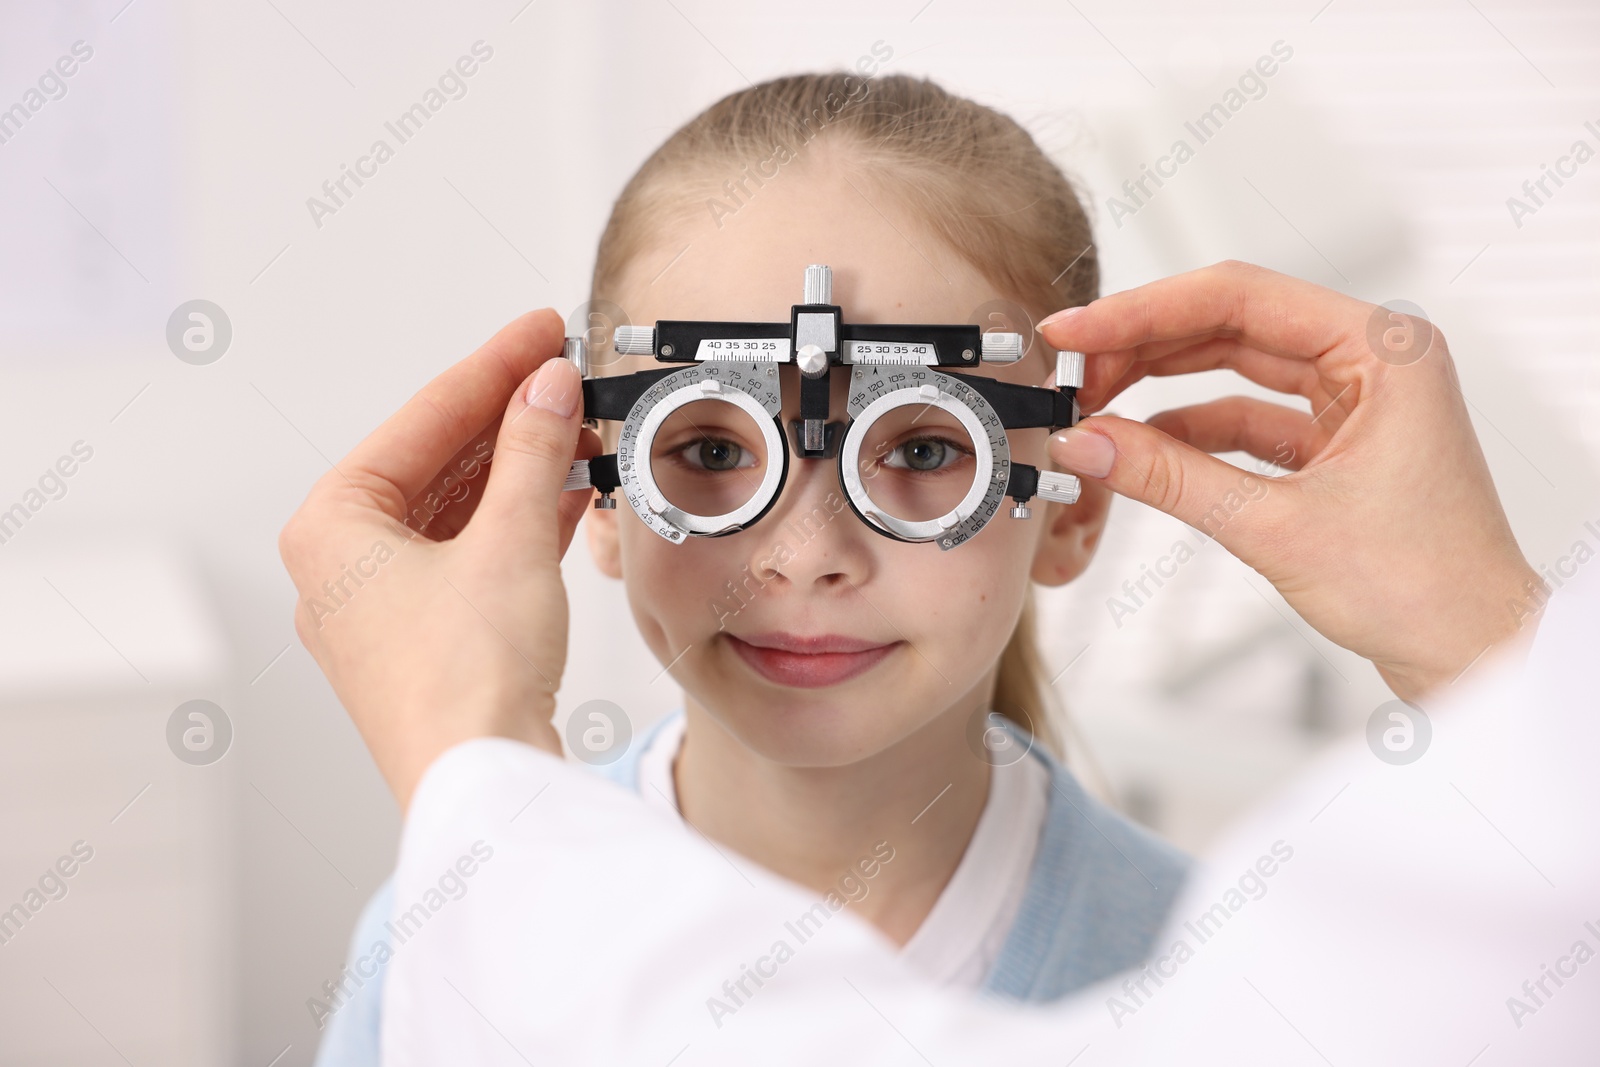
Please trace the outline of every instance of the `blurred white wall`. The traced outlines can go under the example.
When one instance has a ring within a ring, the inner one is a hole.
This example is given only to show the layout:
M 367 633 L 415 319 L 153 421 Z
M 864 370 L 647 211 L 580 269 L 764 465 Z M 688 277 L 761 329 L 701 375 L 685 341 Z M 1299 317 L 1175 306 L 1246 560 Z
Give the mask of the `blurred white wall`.
M 1017 116 L 1086 188 L 1109 291 L 1227 257 L 1251 260 L 1374 300 L 1410 299 L 1444 327 L 1508 510 L 1531 560 L 1553 560 L 1597 517 L 1600 162 L 1587 165 L 1517 227 L 1505 203 L 1580 137 L 1600 146 L 1600 11 L 1579 3 L 988 3 L 942 0 L 779 8 L 714 0 L 418 5 L 111 1 L 0 4 L 0 110 L 20 102 L 79 40 L 93 50 L 0 144 L 0 507 L 20 503 L 79 441 L 93 451 L 0 547 L 0 813 L 0 908 L 15 902 L 78 839 L 96 854 L 0 954 L 0 1062 L 309 1064 L 318 1034 L 305 1004 L 338 969 L 353 915 L 391 865 L 398 819 L 364 749 L 294 634 L 275 534 L 316 477 L 431 376 L 525 308 L 581 304 L 599 229 L 622 182 L 664 135 L 721 94 L 778 73 L 851 65 L 880 40 L 895 51 L 885 70 L 919 73 Z M 1294 621 L 1266 585 L 1211 545 L 1120 627 L 1105 600 L 1187 529 L 1164 517 L 1123 505 L 1089 575 L 1043 602 L 1059 684 L 1112 795 L 1183 844 L 1198 848 L 1222 821 L 1387 697 L 1372 670 Z M 594 696 L 615 700 L 641 728 L 679 700 L 635 633 L 620 588 L 594 574 L 580 542 L 566 563 L 575 625 L 562 713 Z M 1294 52 L 1251 102 L 1133 217 L 1114 223 L 1105 202 L 1277 40 Z M 477 41 L 493 52 L 451 100 L 334 214 L 314 221 L 306 205 Z M 163 734 L 172 708 L 191 698 L 215 701 L 233 724 L 229 751 L 207 767 L 180 763 Z M 232 322 L 231 347 L 211 365 L 181 363 L 166 346 L 168 316 L 194 298 L 215 302 Z M 1217 375 L 1143 385 L 1116 404 L 1132 416 L 1245 388 Z

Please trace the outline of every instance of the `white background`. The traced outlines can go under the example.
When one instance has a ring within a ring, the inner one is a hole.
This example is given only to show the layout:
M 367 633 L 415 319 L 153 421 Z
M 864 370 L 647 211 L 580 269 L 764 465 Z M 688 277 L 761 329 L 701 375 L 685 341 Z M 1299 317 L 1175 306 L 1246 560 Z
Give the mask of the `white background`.
M 1020 3 L 736 4 L 714 0 L 424 5 L 118 1 L 0 6 L 0 108 L 10 107 L 78 39 L 95 54 L 0 150 L 0 503 L 10 508 L 80 439 L 94 455 L 0 552 L 0 908 L 9 907 L 77 839 L 97 854 L 0 954 L 0 1062 L 309 1064 L 317 1035 L 305 1002 L 338 970 L 353 915 L 392 864 L 397 815 L 363 748 L 291 628 L 292 589 L 276 557 L 275 535 L 315 478 L 424 382 L 522 310 L 550 304 L 566 314 L 584 301 L 598 232 L 623 181 L 669 132 L 721 95 L 778 73 L 852 66 L 880 40 L 895 52 L 883 71 L 920 74 L 1017 117 L 1087 190 L 1108 292 L 1227 257 L 1247 259 L 1373 300 L 1410 299 L 1444 328 L 1508 511 L 1531 560 L 1542 565 L 1600 537 L 1594 459 L 1600 450 L 1596 283 L 1600 260 L 1600 162 L 1590 162 L 1519 228 L 1505 202 L 1580 137 L 1600 148 L 1600 10 L 1576 3 Z M 1133 618 L 1114 624 L 1105 600 L 1186 532 L 1182 525 L 1124 503 L 1089 574 L 1043 599 L 1048 661 L 1087 745 L 1073 753 L 1087 780 L 1188 848 L 1202 847 L 1221 822 L 1388 698 L 1372 670 L 1293 620 L 1265 584 L 1210 545 Z M 679 699 L 635 633 L 620 588 L 594 574 L 580 540 L 567 562 L 575 631 L 561 714 L 591 697 L 617 701 L 642 729 Z M 1280 39 L 1295 52 L 1254 99 L 1135 217 L 1115 226 L 1104 201 Z M 343 209 L 316 227 L 305 204 L 480 39 L 494 57 Z M 236 736 L 221 763 L 190 768 L 167 751 L 163 726 L 172 707 L 199 696 L 225 707 Z M 212 366 L 184 365 L 165 346 L 165 322 L 176 305 L 198 296 L 221 304 L 233 323 L 232 348 Z M 1130 416 L 1242 389 L 1225 379 L 1143 385 L 1116 406 Z

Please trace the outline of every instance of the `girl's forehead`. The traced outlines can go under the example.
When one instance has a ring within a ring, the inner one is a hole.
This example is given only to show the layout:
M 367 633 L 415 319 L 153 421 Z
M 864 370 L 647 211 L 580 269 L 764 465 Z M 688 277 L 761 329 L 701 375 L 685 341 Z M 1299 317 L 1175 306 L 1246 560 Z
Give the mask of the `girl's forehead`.
M 651 237 L 623 273 L 619 292 L 612 296 L 632 324 L 649 325 L 661 319 L 787 322 L 793 305 L 801 301 L 806 265 L 826 263 L 833 273 L 833 300 L 849 323 L 968 323 L 995 329 L 994 308 L 1009 303 L 979 270 L 956 253 L 905 198 L 842 167 L 831 170 L 785 170 L 759 188 L 752 188 L 736 211 L 701 215 L 691 210 Z M 1023 363 L 1006 367 L 984 366 L 977 373 L 1035 385 L 1053 365 L 1039 340 Z M 1000 326 L 1028 333 L 1031 321 Z M 634 369 L 646 369 L 653 361 L 641 361 Z
M 802 281 L 806 265 L 825 262 L 833 269 L 833 298 L 850 322 L 967 322 L 978 309 L 999 297 L 988 280 L 952 250 L 911 206 L 884 190 L 844 170 L 780 172 L 779 176 L 754 189 L 732 214 L 691 213 L 653 241 L 629 268 L 622 306 L 634 322 L 663 318 L 786 321 L 791 306 L 802 299 Z

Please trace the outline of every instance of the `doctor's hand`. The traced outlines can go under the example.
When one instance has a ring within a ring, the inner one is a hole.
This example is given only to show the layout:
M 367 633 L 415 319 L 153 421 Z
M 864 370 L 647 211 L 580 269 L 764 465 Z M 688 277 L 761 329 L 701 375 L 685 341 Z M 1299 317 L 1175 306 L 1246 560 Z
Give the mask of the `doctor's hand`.
M 1306 398 L 1310 412 L 1239 396 L 1160 413 L 1144 423 L 1108 416 L 1091 417 L 1050 439 L 1051 457 L 1062 467 L 1188 522 L 1267 578 L 1306 621 L 1330 639 L 1372 661 L 1398 697 L 1411 700 L 1452 681 L 1491 647 L 1511 640 L 1543 604 L 1543 588 L 1513 538 L 1473 429 L 1449 351 L 1436 326 L 1247 263 L 1223 263 L 1105 297 L 1046 319 L 1038 327 L 1050 345 L 1087 353 L 1086 385 L 1078 393 L 1083 412 L 1094 413 L 1141 378 L 1228 368 L 1265 387 Z M 1277 479 L 1259 479 L 1208 454 L 1238 450 L 1290 470 Z
M 461 740 L 502 735 L 532 743 L 560 756 L 560 742 L 550 722 L 567 652 L 568 605 L 559 565 L 592 492 L 561 492 L 572 459 L 599 454 L 599 437 L 581 429 L 581 375 L 563 357 L 563 319 L 550 309 L 525 314 L 504 328 L 472 355 L 439 375 L 317 482 L 280 534 L 280 553 L 297 588 L 296 629 L 360 731 L 404 812 L 414 787 L 432 760 Z

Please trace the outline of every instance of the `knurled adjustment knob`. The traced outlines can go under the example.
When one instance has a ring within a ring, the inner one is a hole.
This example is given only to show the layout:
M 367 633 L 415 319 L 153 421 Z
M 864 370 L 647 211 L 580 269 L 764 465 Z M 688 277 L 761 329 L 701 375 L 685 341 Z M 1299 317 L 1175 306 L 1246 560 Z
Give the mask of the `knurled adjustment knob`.
M 1085 380 L 1086 358 L 1084 353 L 1071 350 L 1057 351 L 1056 375 L 1055 380 L 1057 388 L 1082 388 Z
M 1041 498 L 1069 505 L 1077 502 L 1081 492 L 1081 483 L 1076 475 L 1047 471 L 1039 472 L 1036 495 Z
M 813 264 L 806 267 L 803 285 L 803 303 L 810 305 L 824 305 L 832 303 L 832 275 L 830 266 L 819 264 Z
M 655 355 L 655 332 L 652 327 L 619 325 L 614 330 L 614 347 L 617 353 L 627 355 Z
M 828 373 L 830 365 L 828 355 L 818 344 L 804 344 L 796 352 L 795 362 L 800 371 L 805 377 L 814 379 Z
M 1025 350 L 1024 337 L 1019 333 L 994 331 L 982 334 L 982 360 L 989 363 L 1006 364 L 1013 363 L 1021 359 Z

